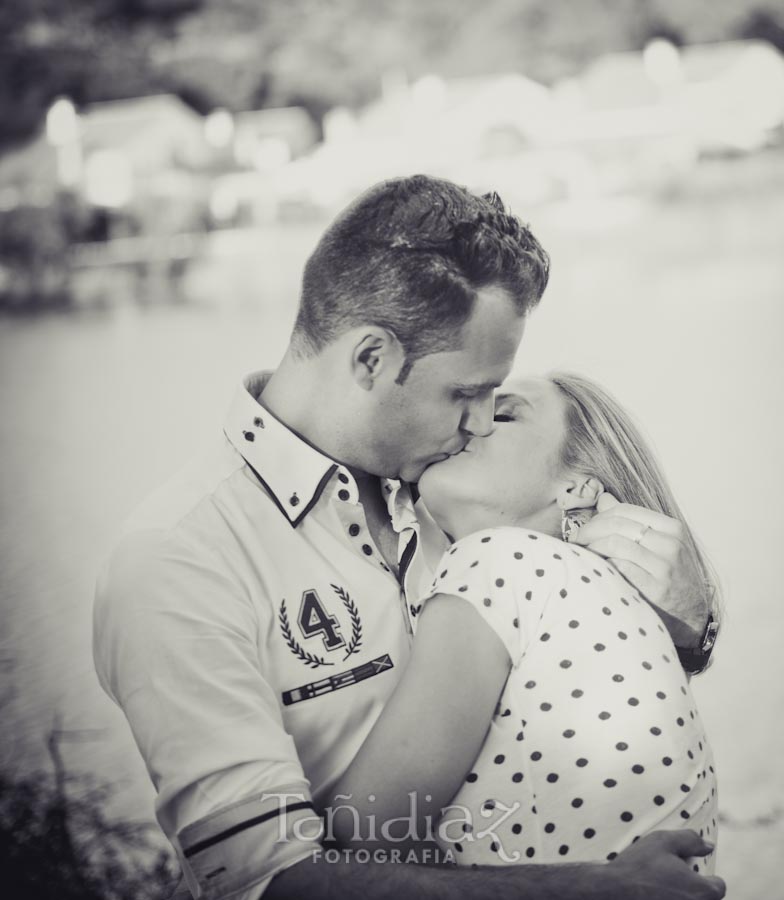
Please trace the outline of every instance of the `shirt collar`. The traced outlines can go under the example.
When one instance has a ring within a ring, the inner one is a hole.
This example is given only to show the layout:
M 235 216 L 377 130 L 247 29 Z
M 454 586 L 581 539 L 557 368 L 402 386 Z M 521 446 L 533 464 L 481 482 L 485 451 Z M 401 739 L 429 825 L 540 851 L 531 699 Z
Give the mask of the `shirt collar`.
M 257 372 L 246 377 L 234 397 L 224 427 L 226 436 L 270 494 L 275 503 L 295 528 L 317 502 L 325 486 L 338 469 L 338 464 L 295 434 L 263 406 L 258 399 L 271 373 Z

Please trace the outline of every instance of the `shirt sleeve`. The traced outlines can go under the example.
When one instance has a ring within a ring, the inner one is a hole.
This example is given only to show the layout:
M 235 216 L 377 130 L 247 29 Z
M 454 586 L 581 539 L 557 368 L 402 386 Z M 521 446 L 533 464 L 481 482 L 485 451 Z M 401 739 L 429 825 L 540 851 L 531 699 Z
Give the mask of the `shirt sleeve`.
M 423 603 L 438 593 L 460 598 L 470 603 L 504 643 L 514 668 L 519 665 L 531 640 L 535 634 L 545 606 L 559 575 L 563 571 L 559 555 L 550 553 L 553 540 L 547 536 L 517 528 L 498 528 L 477 532 L 459 540 L 443 555 L 433 585 Z
M 129 535 L 116 550 L 99 579 L 94 614 L 94 655 L 101 685 L 124 712 L 157 792 L 156 817 L 177 853 L 192 896 L 216 900 L 258 897 L 276 873 L 318 851 L 321 822 L 313 810 L 309 788 L 291 737 L 285 732 L 275 694 L 261 670 L 257 637 L 259 627 L 248 596 L 209 560 L 195 558 L 156 532 Z

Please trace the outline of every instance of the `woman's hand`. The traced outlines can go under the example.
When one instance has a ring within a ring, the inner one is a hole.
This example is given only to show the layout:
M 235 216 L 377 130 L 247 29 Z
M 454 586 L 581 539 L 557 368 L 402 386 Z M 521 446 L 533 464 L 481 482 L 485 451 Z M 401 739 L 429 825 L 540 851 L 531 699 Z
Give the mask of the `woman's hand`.
M 669 631 L 675 645 L 683 648 L 692 647 L 698 643 L 710 613 L 709 599 L 700 576 L 689 555 L 684 540 L 684 527 L 680 521 L 642 507 L 621 503 L 609 493 L 603 493 L 597 503 L 597 514 L 586 524 L 581 526 L 570 542 L 582 545 L 610 560 L 620 572 L 658 612 Z

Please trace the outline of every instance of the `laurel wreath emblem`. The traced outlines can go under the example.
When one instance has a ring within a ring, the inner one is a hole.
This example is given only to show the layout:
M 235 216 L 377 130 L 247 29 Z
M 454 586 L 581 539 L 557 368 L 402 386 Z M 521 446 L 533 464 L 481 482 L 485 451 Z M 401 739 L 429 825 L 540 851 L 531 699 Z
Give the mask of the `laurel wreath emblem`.
M 358 651 L 362 644 L 362 628 L 358 610 L 348 594 L 344 589 L 334 584 L 330 585 L 340 598 L 349 614 L 352 625 L 352 636 L 351 640 L 347 646 L 347 651 L 342 660 L 346 660 L 351 655 Z
M 307 665 L 315 669 L 321 666 L 331 666 L 335 663 L 327 660 L 322 657 L 307 651 L 301 646 L 293 635 L 286 607 L 286 602 L 283 598 L 279 612 L 279 622 L 285 641 L 291 652 Z M 343 660 L 357 652 L 362 645 L 362 629 L 360 617 L 356 606 L 346 591 L 335 584 L 330 585 L 339 597 L 350 616 L 352 628 L 352 636 L 347 646 L 347 650 Z

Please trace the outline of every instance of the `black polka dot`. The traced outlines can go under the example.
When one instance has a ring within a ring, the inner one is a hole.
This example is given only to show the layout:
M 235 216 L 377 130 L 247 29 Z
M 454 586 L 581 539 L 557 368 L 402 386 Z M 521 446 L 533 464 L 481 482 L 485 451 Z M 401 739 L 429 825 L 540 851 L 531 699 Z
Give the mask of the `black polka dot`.
M 583 575 L 582 577 L 581 575 L 581 580 L 585 583 L 590 583 L 590 578 L 587 576 Z
M 470 566 L 472 568 L 478 566 L 479 562 L 477 559 L 476 561 L 472 562 Z
M 544 576 L 545 572 L 543 569 L 536 569 L 535 571 L 536 577 L 540 577 Z
M 528 858 L 532 858 L 535 854 L 535 849 L 532 847 L 528 847 L 526 851 L 526 855 Z
M 523 826 L 519 823 L 515 823 L 512 827 L 511 829 L 514 834 L 519 834 L 522 832 Z
M 620 816 L 621 820 L 625 822 L 629 822 L 633 820 L 633 814 L 628 811 L 623 811 Z
M 360 530 L 360 525 L 354 523 L 349 526 L 348 532 L 349 531 L 350 536 L 355 537 L 359 534 Z
M 504 586 L 504 579 L 500 578 L 497 578 L 495 582 L 496 586 L 500 588 Z
M 668 655 L 666 654 L 662 654 L 662 658 L 666 663 L 670 663 L 670 659 Z
M 340 482 L 344 484 L 348 484 L 349 483 L 349 479 L 347 475 L 346 474 L 342 472 L 338 474 L 338 478 Z
M 663 765 L 668 766 L 672 765 L 673 760 L 668 756 L 664 756 L 662 760 Z
M 649 729 L 651 734 L 655 736 L 659 736 L 662 732 L 660 728 L 656 726 L 654 726 Z
M 676 720 L 677 725 L 681 727 L 685 724 L 683 718 L 679 717 Z
M 584 801 L 580 798 L 574 798 L 571 802 L 572 807 L 576 809 L 581 807 L 582 806 Z
M 554 773 L 549 773 L 547 776 L 547 781 L 550 783 L 555 783 L 557 782 L 559 778 L 558 774 Z
M 644 628 L 640 627 L 638 629 L 639 633 L 643 636 L 647 636 L 647 633 Z
M 611 716 L 611 714 L 607 711 L 603 711 L 599 713 L 598 718 L 603 721 L 604 721 L 608 720 Z
M 606 616 L 610 616 L 611 614 L 611 610 L 607 607 L 606 606 L 602 608 L 602 613 L 606 615 Z
M 457 852 L 461 853 L 463 852 L 463 848 L 461 844 L 460 843 L 456 843 L 455 842 L 454 847 Z
M 570 628 L 575 629 L 580 626 L 579 625 L 579 621 L 573 619 L 568 623 Z
M 613 860 L 617 857 L 618 853 L 614 851 L 610 853 L 609 853 L 606 858 L 609 862 Z
M 575 689 L 571 692 L 571 696 L 574 698 L 579 698 L 583 696 L 584 692 L 580 689 Z
M 517 617 L 513 619 L 513 627 L 515 628 L 519 628 L 519 620 Z
M 565 598 L 567 595 L 567 590 L 562 588 L 559 592 L 559 594 L 561 598 Z
M 635 707 L 639 705 L 639 701 L 638 698 L 634 697 L 629 697 L 627 701 L 628 705 Z
M 483 603 L 485 607 L 489 607 L 493 604 L 491 598 L 484 598 Z
M 528 538 L 532 540 L 538 540 L 538 536 L 533 534 L 527 534 Z
M 680 790 L 685 793 L 690 793 L 691 789 L 688 785 L 684 784 L 680 784 Z
M 686 810 L 682 810 L 680 814 L 681 818 L 685 819 L 689 819 L 690 815 Z
M 516 551 L 513 555 L 516 560 L 519 560 L 523 558 L 523 553 L 518 551 Z
M 581 757 L 576 760 L 576 766 L 581 768 L 587 766 L 588 764 L 588 760 L 586 759 Z
M 523 741 L 524 737 L 524 735 L 522 731 L 520 731 L 516 736 L 516 740 L 519 741 Z
M 652 667 L 651 663 L 647 661 L 643 661 L 641 664 L 643 668 L 650 671 Z
M 483 543 L 487 543 L 491 541 L 491 537 L 490 536 L 486 536 L 481 539 L 482 544 Z
M 590 839 L 594 837 L 596 833 L 596 831 L 592 828 L 588 828 L 583 832 L 583 836 L 587 839 Z
M 544 702 L 540 704 L 540 709 L 543 711 L 549 711 L 552 709 L 552 705 L 548 702 Z
M 367 544 L 363 544 L 362 549 L 366 556 L 367 555 L 372 555 L 373 551 L 371 546 Z
M 628 744 L 625 742 L 618 742 L 615 746 L 617 750 L 622 751 L 626 751 L 628 748 Z
M 244 431 L 243 434 L 247 442 L 252 442 L 255 440 L 255 436 L 252 432 L 248 431 Z
M 617 683 L 623 682 L 624 681 L 624 677 L 620 674 L 615 674 L 612 676 L 612 680 Z
M 653 801 L 657 806 L 661 806 L 665 803 L 665 799 L 662 795 L 657 795 L 653 797 Z
M 605 645 L 601 643 L 598 643 L 594 645 L 594 649 L 598 652 L 602 652 L 606 649 Z
M 636 774 L 641 774 L 645 771 L 643 766 L 639 764 L 636 764 L 632 766 L 632 772 Z
M 498 764 L 502 764 L 505 760 L 505 756 L 502 754 L 498 754 L 494 759 L 494 763 L 498 765 Z
M 572 663 L 569 659 L 565 659 L 560 662 L 560 667 L 564 669 L 569 669 L 572 665 Z
M 492 799 L 487 799 L 483 805 L 483 809 L 488 810 L 493 810 L 496 806 L 496 802 Z
M 666 695 L 665 693 L 661 691 L 657 691 L 655 696 L 659 699 L 666 699 Z
M 567 738 L 567 739 L 571 738 L 575 736 L 575 731 L 572 729 L 568 729 L 563 732 L 563 737 Z
M 530 757 L 532 761 L 539 761 L 542 757 L 542 753 L 538 751 L 535 751 L 531 753 Z
M 611 788 L 617 785 L 617 781 L 611 778 L 609 778 L 603 781 L 604 787 Z
M 468 774 L 466 778 L 466 782 L 470 783 L 474 783 L 478 780 L 478 776 L 477 773 L 472 772 Z
M 513 774 L 512 779 L 513 782 L 518 783 L 522 781 L 524 776 L 522 772 L 517 772 Z
M 530 680 L 525 683 L 525 687 L 528 689 L 532 689 L 536 686 L 536 682 L 534 680 Z
M 544 632 L 540 637 L 540 641 L 544 642 L 548 641 L 550 637 L 550 633 Z
M 531 591 L 527 591 L 525 595 L 525 599 L 529 602 L 532 598 L 532 593 Z
M 563 855 L 567 855 L 569 851 L 569 849 L 568 845 L 561 845 L 559 848 L 559 854 L 563 856 Z
M 628 636 L 625 632 L 621 631 L 620 630 L 617 634 L 617 636 L 622 640 L 626 640 Z
M 494 852 L 498 852 L 499 847 L 498 843 L 494 841 L 490 845 L 490 850 Z
M 551 823 L 546 823 L 544 827 L 544 831 L 549 834 L 554 832 L 555 828 L 555 824 L 550 822 Z

